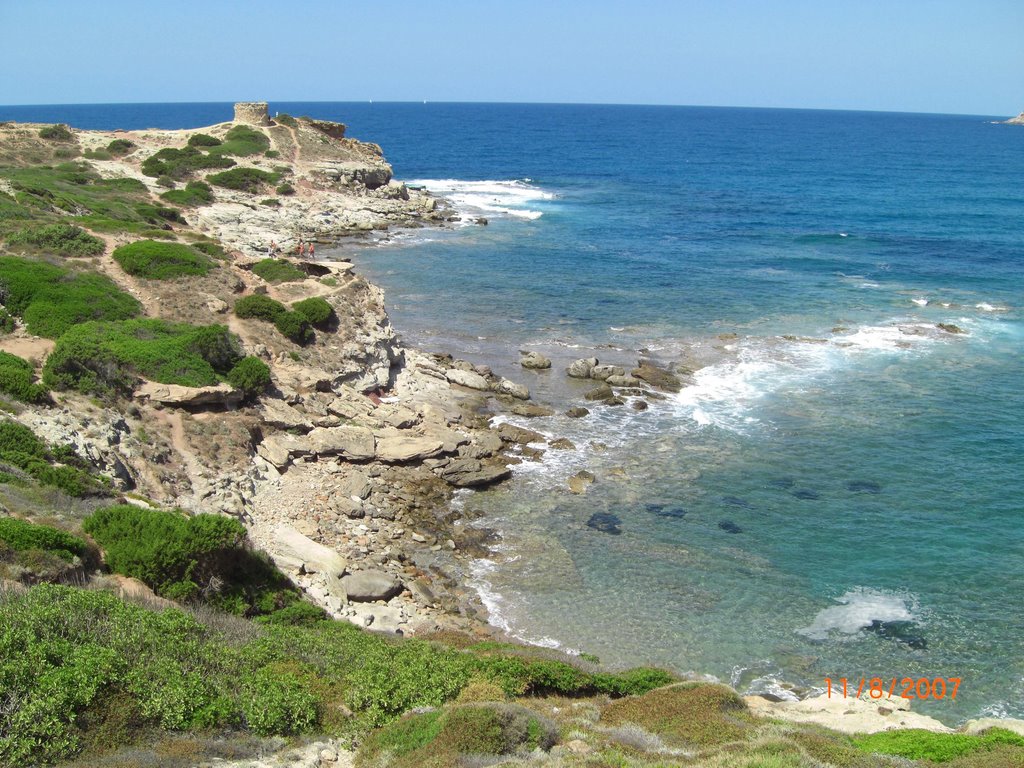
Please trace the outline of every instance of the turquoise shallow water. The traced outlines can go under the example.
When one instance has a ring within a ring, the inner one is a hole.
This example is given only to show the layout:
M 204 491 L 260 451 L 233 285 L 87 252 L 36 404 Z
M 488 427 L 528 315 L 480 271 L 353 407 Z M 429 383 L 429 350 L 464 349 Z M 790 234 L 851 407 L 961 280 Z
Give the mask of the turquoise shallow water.
M 581 355 L 630 366 L 644 349 L 662 361 L 700 365 L 692 386 L 639 414 L 627 408 L 597 410 L 582 421 L 559 416 L 530 422 L 532 428 L 574 440 L 577 450 L 548 452 L 543 463 L 521 465 L 508 487 L 459 498 L 505 534 L 494 560 L 478 563 L 474 576 L 499 621 L 524 637 L 596 653 L 608 661 L 642 659 L 717 676 L 747 690 L 775 689 L 780 680 L 820 688 L 826 678 L 962 678 L 957 697 L 914 706 L 951 724 L 984 713 L 1024 717 L 1024 368 L 1022 357 L 1024 274 L 1024 130 L 982 117 L 690 108 L 503 105 L 271 104 L 271 109 L 346 121 L 352 135 L 381 143 L 399 175 L 449 196 L 468 217 L 487 216 L 490 225 L 405 233 L 382 245 L 348 247 L 347 254 L 386 291 L 394 323 L 413 344 L 470 357 L 529 385 L 537 398 L 563 407 L 578 402 L 586 386 L 563 377 L 562 368 Z M 222 120 L 228 108 L 215 105 L 51 108 L 56 116 L 0 109 L 0 119 L 61 119 L 86 127 L 190 126 Z M 554 358 L 553 372 L 527 373 L 517 365 L 519 349 L 537 349 Z M 585 497 L 567 494 L 564 480 L 583 467 L 599 478 Z M 597 511 L 617 515 L 622 533 L 613 536 L 585 525 Z M 873 622 L 904 622 L 902 641 L 865 630 Z

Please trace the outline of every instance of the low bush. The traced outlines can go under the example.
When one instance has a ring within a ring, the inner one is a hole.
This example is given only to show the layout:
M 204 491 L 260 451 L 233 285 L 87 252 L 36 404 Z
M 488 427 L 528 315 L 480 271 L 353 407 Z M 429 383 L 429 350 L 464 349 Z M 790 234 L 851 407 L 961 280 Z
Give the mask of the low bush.
M 295 311 L 286 311 L 277 315 L 273 321 L 276 329 L 286 337 L 297 344 L 305 344 L 312 340 L 314 334 L 304 315 Z
M 4 307 L 0 307 L 0 334 L 7 334 L 12 333 L 15 329 L 15 322 L 14 318 Z
M 337 319 L 334 309 L 328 301 L 321 297 L 309 297 L 309 298 L 292 303 L 292 309 L 302 315 L 312 326 L 324 328 L 328 326 Z
M 34 371 L 32 366 L 25 360 L 15 355 L 0 350 L 0 392 L 22 402 L 33 404 L 42 404 L 50 401 L 49 390 L 44 386 L 34 382 Z
M 281 204 L 279 200 L 275 198 L 269 198 L 261 201 L 260 204 L 267 207 L 279 208 Z
M 276 194 L 284 196 L 289 196 L 295 194 L 295 189 L 290 183 L 286 182 L 277 186 L 275 189 Z
M 256 194 L 263 190 L 264 186 L 268 184 L 275 184 L 279 178 L 278 174 L 265 171 L 256 168 L 246 167 L 238 167 L 208 176 L 207 181 L 216 186 L 252 194 Z
M 259 130 L 245 125 L 234 125 L 225 136 L 223 143 L 211 150 L 211 154 L 230 155 L 241 157 L 263 153 L 269 148 L 270 142 L 267 136 Z
M 206 275 L 214 265 L 208 257 L 186 244 L 145 240 L 120 246 L 113 251 L 113 257 L 124 270 L 133 276 L 163 280 L 188 275 Z
M 278 113 L 274 118 L 274 122 L 278 124 L 288 126 L 293 128 L 298 125 L 297 120 L 289 114 L 285 113 Z
M 104 149 L 97 149 L 93 150 L 88 150 L 82 153 L 82 156 L 87 159 L 94 160 L 109 160 L 113 157 L 111 153 Z
M 286 259 L 271 259 L 263 259 L 252 266 L 253 273 L 270 283 L 292 282 L 306 279 L 307 274 L 302 270 Z
M 198 240 L 190 244 L 193 248 L 207 255 L 217 259 L 223 260 L 227 260 L 227 254 L 223 246 L 216 242 L 211 240 Z
M 157 178 L 156 183 L 159 186 L 168 189 L 175 189 L 175 180 L 167 175 L 162 175 Z
M 600 722 L 613 725 L 633 723 L 663 738 L 668 745 L 680 748 L 717 745 L 743 739 L 754 723 L 754 718 L 750 715 L 744 702 L 732 689 L 722 685 L 698 683 L 685 683 L 653 690 L 641 696 L 625 698 L 612 703 L 602 714 Z
M 132 318 L 141 313 L 141 304 L 129 294 L 120 290 L 111 280 L 95 272 L 78 272 L 39 261 L 0 256 L 0 300 L 11 314 L 20 315 L 31 333 L 49 338 L 57 338 L 74 325 L 92 320 L 114 320 Z
M 88 471 L 88 464 L 74 453 L 70 448 L 56 448 L 49 446 L 27 427 L 14 421 L 0 421 L 0 464 L 19 469 L 39 483 L 59 489 L 70 496 L 81 497 L 107 494 L 107 487 Z
M 70 562 L 76 557 L 85 557 L 88 547 L 85 541 L 65 531 L 48 526 L 35 524 L 9 517 L 2 517 L 0 521 L 0 541 L 14 551 L 24 551 L 34 549 L 42 550 L 51 553 L 64 560 Z
M 39 136 L 44 139 L 55 141 L 68 142 L 74 140 L 74 135 L 66 124 L 55 124 L 43 128 L 39 130 Z
M 939 733 L 918 729 L 910 729 L 887 731 L 864 736 L 858 736 L 853 739 L 855 746 L 865 752 L 893 755 L 914 760 L 928 760 L 934 763 L 943 763 L 980 751 L 987 751 L 1002 746 L 1024 747 L 1024 736 L 1004 729 L 992 728 L 979 735 L 972 735 L 953 733 Z
M 212 188 L 204 182 L 192 181 L 187 183 L 183 189 L 175 189 L 162 193 L 160 198 L 178 205 L 193 207 L 213 202 Z
M 269 367 L 256 356 L 247 356 L 238 362 L 227 374 L 227 379 L 231 386 L 244 392 L 248 398 L 262 393 L 270 383 L 271 379 Z
M 266 667 L 247 676 L 242 685 L 242 709 L 247 727 L 254 733 L 265 736 L 275 734 L 291 735 L 304 732 L 318 721 L 317 700 L 302 680 L 285 670 Z
M 255 294 L 238 299 L 234 307 L 234 312 L 237 317 L 244 319 L 260 319 L 272 322 L 281 314 L 287 311 L 286 307 L 279 302 L 263 294 Z
M 232 168 L 236 163 L 227 157 L 205 153 L 194 147 L 186 147 L 182 149 L 170 148 L 163 148 L 142 162 L 141 169 L 144 174 L 153 177 L 168 176 L 174 179 L 181 180 L 189 178 L 196 170 Z
M 201 133 L 197 133 L 190 136 L 187 142 L 187 146 L 192 147 L 212 147 L 219 146 L 223 143 L 221 140 L 209 135 Z
M 147 203 L 140 203 L 135 205 L 135 209 L 138 215 L 147 223 L 165 227 L 165 222 L 169 222 L 182 224 L 186 223 L 179 210 L 175 208 Z
M 123 139 L 113 139 L 107 146 L 107 151 L 116 156 L 126 155 L 136 148 L 135 144 L 129 140 Z
M 62 256 L 78 257 L 93 256 L 103 253 L 105 248 L 103 241 L 79 227 L 65 223 L 55 223 L 20 230 L 7 238 L 8 245 L 25 245 Z
M 237 339 L 223 325 L 200 326 L 150 319 L 116 322 L 90 322 L 75 326 L 62 335 L 44 365 L 43 382 L 53 389 L 71 389 L 103 395 L 130 394 L 140 377 L 163 383 L 197 387 L 217 384 L 242 357 Z

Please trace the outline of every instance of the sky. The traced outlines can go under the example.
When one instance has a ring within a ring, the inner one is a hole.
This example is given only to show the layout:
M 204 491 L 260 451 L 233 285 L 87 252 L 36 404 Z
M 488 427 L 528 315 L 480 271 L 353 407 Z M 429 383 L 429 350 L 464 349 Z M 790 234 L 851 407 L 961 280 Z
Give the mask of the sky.
M 1008 116 L 1024 110 L 1024 4 L 1021 0 L 506 0 L 379 0 L 367 3 L 344 0 L 173 0 L 0 0 L 0 104 L 232 101 L 469 101 L 618 103 L 846 109 Z

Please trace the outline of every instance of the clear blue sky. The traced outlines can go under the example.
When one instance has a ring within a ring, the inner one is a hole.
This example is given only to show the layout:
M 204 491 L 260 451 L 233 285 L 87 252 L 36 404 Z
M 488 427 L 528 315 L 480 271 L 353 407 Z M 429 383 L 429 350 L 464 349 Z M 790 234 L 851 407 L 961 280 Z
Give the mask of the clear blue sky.
M 274 101 L 323 101 L 396 100 L 638 103 L 855 109 L 1007 115 L 1024 110 L 1024 0 L 511 0 L 379 0 L 373 3 L 338 0 L 173 0 L 0 0 L 0 104 L 269 100 Z

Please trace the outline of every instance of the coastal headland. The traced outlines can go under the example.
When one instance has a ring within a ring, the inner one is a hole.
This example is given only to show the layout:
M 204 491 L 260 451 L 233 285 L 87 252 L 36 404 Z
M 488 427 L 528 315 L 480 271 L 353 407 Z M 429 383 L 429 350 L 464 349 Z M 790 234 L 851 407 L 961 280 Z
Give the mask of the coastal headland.
M 350 765 L 349 744 L 362 743 L 356 765 L 461 765 L 470 753 L 555 765 L 903 765 L 884 755 L 927 756 L 930 745 L 859 741 L 840 736 L 912 728 L 948 733 L 942 723 L 909 712 L 905 700 L 771 702 L 707 682 L 678 683 L 664 670 L 603 671 L 596 661 L 515 645 L 486 623 L 486 611 L 467 582 L 468 566 L 496 541 L 453 496 L 506 481 L 520 462 L 539 460 L 559 439 L 493 419 L 503 413 L 528 418 L 552 413 L 522 383 L 497 376 L 484 364 L 408 348 L 390 324 L 381 290 L 356 273 L 350 261 L 317 259 L 314 254 L 345 238 L 402 228 L 445 226 L 459 217 L 445 202 L 395 180 L 379 146 L 348 138 L 342 124 L 269 113 L 264 103 L 237 104 L 233 121 L 191 130 L 82 131 L 59 125 L 0 123 L 0 364 L 0 428 L 0 515 L 35 527 L 2 529 L 0 610 L 11 626 L 28 627 L 32 605 L 53 606 L 139 620 L 186 601 L 196 613 L 189 638 L 248 649 L 263 625 L 276 643 L 239 684 L 251 701 L 242 718 L 227 713 L 231 696 L 198 686 L 173 705 L 146 704 L 117 727 L 125 745 L 137 736 L 133 718 L 172 733 L 228 725 L 265 739 L 230 754 L 279 751 L 280 755 L 236 765 L 280 765 L 288 745 L 266 738 L 315 734 L 326 739 L 293 743 L 300 765 Z M 85 751 L 94 766 L 104 751 L 94 732 L 119 723 L 110 700 L 144 701 L 159 684 L 125 673 L 106 686 L 67 687 L 67 700 L 46 703 L 29 684 L 0 693 L 0 757 L 12 766 L 48 763 Z M 210 515 L 245 525 L 199 554 L 176 580 L 147 579 L 114 532 L 164 512 L 179 520 Z M 641 408 L 685 385 L 691 370 L 666 370 L 645 359 L 632 368 L 575 360 L 566 375 L 593 381 L 586 406 Z M 955 765 L 1009 765 L 1024 753 L 1023 724 L 1003 720 L 993 736 L 990 723 L 966 728 Z M 329 671 L 339 639 L 281 651 L 320 614 L 381 635 L 358 632 L 356 673 Z M 281 586 L 268 608 L 266 583 L 237 596 L 213 564 L 244 551 L 270 562 L 302 595 Z M 93 674 L 121 664 L 98 640 Z M 566 493 L 585 493 L 595 477 L 582 472 L 567 479 Z M 26 655 L 27 631 L 11 633 L 5 653 Z M 545 369 L 552 362 L 533 352 L 520 360 L 523 369 Z M 36 734 L 32 707 L 57 713 Z M 211 605 L 246 618 L 210 618 Z M 392 638 L 411 635 L 435 641 L 416 646 Z M 151 748 L 156 764 L 177 764 L 159 750 Z M 193 746 L 198 761 L 221 753 Z M 586 417 L 583 402 L 568 415 Z

